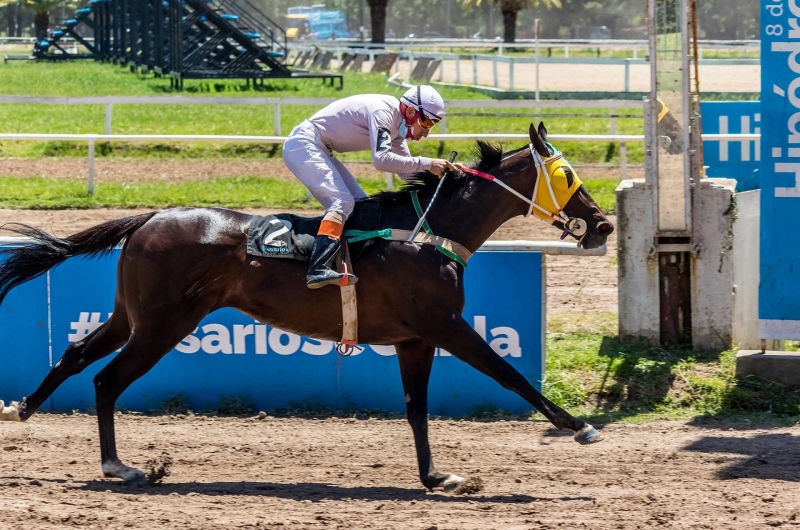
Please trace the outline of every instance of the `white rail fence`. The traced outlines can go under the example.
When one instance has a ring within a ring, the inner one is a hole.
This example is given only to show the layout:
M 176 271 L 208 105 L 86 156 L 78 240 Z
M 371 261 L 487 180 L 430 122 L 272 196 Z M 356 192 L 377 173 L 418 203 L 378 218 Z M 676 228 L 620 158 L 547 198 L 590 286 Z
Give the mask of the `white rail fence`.
M 105 106 L 105 135 L 112 135 L 113 125 L 113 106 L 131 104 L 178 105 L 240 105 L 273 106 L 273 137 L 281 137 L 281 109 L 283 105 L 305 105 L 322 107 L 336 100 L 332 98 L 247 98 L 170 96 L 136 97 L 115 96 L 103 97 L 50 97 L 0 96 L 0 104 L 99 105 Z M 642 109 L 642 102 L 630 100 L 566 100 L 562 101 L 544 100 L 533 102 L 528 100 L 452 100 L 447 102 L 449 109 L 456 109 L 522 109 L 531 110 L 538 115 L 543 108 L 596 108 L 608 109 L 609 121 L 609 133 L 614 136 L 617 132 L 617 109 Z M 625 139 L 611 140 L 612 136 L 578 141 L 614 141 L 619 143 L 622 177 L 627 179 L 627 148 Z M 478 139 L 474 134 L 445 136 L 447 132 L 448 119 L 444 118 L 439 125 L 441 134 L 430 135 L 429 138 L 442 140 L 453 139 Z M 499 135 L 482 135 L 480 139 L 495 140 L 517 139 L 519 136 Z
M 569 47 L 565 48 L 566 57 L 541 57 L 540 50 L 541 46 L 534 46 L 535 55 L 531 57 L 503 56 L 503 49 L 500 45 L 497 55 L 477 54 L 465 55 L 454 53 L 439 53 L 436 45 L 433 52 L 425 51 L 404 50 L 405 46 L 401 46 L 393 52 L 400 54 L 393 67 L 395 74 L 399 75 L 401 62 L 407 61 L 409 73 L 413 71 L 416 60 L 422 57 L 443 61 L 434 75 L 438 75 L 438 82 L 444 82 L 445 61 L 454 61 L 455 84 L 470 84 L 479 87 L 479 63 L 491 63 L 493 88 L 500 88 L 500 71 L 505 68 L 508 72 L 508 90 L 512 91 L 518 88 L 515 83 L 515 66 L 530 64 L 535 65 L 534 80 L 534 89 L 538 101 L 540 81 L 539 66 L 548 64 L 563 65 L 602 65 L 624 67 L 623 92 L 630 92 L 631 65 L 649 65 L 647 58 L 638 58 L 637 48 L 634 48 L 634 58 L 605 58 L 569 57 Z M 295 51 L 310 51 L 317 48 L 334 53 L 340 66 L 344 53 L 363 54 L 368 58 L 365 62 L 371 71 L 377 56 L 392 53 L 390 46 L 380 49 L 367 46 L 361 48 L 361 42 L 352 46 L 331 45 L 330 41 L 323 41 L 318 45 L 294 44 Z M 760 65 L 760 58 L 703 59 L 701 51 L 699 65 L 724 66 Z M 470 64 L 471 68 L 462 74 L 464 62 Z M 422 44 L 408 48 L 423 48 Z
M 444 82 L 445 61 L 454 61 L 455 75 L 455 84 L 467 84 L 471 79 L 471 85 L 479 86 L 479 63 L 491 63 L 493 87 L 500 88 L 500 69 L 508 69 L 508 90 L 512 91 L 518 88 L 515 83 L 515 67 L 519 65 L 535 64 L 534 81 L 534 89 L 538 101 L 540 81 L 539 66 L 547 64 L 568 65 L 602 65 L 624 67 L 623 92 L 630 92 L 631 65 L 649 65 L 648 61 L 643 58 L 580 58 L 540 57 L 537 48 L 535 57 L 518 57 L 498 55 L 474 54 L 467 56 L 451 53 L 400 51 L 398 59 L 394 65 L 394 74 L 400 74 L 400 65 L 403 60 L 408 61 L 408 71 L 412 72 L 416 60 L 422 57 L 443 61 L 434 75 L 438 75 L 438 82 Z M 321 48 L 336 54 L 340 65 L 344 53 L 359 53 L 368 56 L 368 67 L 371 69 L 376 57 L 391 52 L 384 50 L 335 47 L 328 46 Z M 735 59 L 701 59 L 698 64 L 712 66 L 723 66 L 760 65 L 760 59 L 739 58 Z M 464 61 L 471 65 L 471 69 L 466 71 L 467 76 L 462 74 Z
M 295 105 L 324 106 L 336 100 L 332 98 L 244 98 L 165 96 L 143 97 L 114 96 L 104 97 L 56 97 L 0 96 L 0 104 L 102 105 L 105 109 L 105 134 L 66 134 L 6 133 L 0 134 L 0 141 L 75 141 L 88 143 L 88 192 L 93 195 L 95 178 L 95 147 L 97 142 L 151 142 L 155 141 L 245 143 L 283 143 L 287 137 L 281 135 L 281 105 Z M 126 104 L 183 105 L 242 105 L 273 106 L 273 136 L 224 135 L 158 135 L 112 134 L 113 106 Z M 448 108 L 453 109 L 521 109 L 532 110 L 537 115 L 543 108 L 599 108 L 608 109 L 610 134 L 591 135 L 561 134 L 552 134 L 547 137 L 553 140 L 587 142 L 614 142 L 619 144 L 621 173 L 623 179 L 627 178 L 627 142 L 644 142 L 644 135 L 629 135 L 617 134 L 617 108 L 642 109 L 642 102 L 630 100 L 464 100 L 448 100 Z M 430 134 L 427 139 L 440 141 L 455 140 L 487 140 L 494 141 L 517 140 L 524 141 L 529 138 L 527 134 L 461 133 L 447 133 L 447 117 L 440 122 L 440 134 Z M 704 141 L 743 141 L 760 139 L 759 134 L 715 134 L 703 136 Z M 394 177 L 391 173 L 386 173 L 387 189 L 392 189 Z

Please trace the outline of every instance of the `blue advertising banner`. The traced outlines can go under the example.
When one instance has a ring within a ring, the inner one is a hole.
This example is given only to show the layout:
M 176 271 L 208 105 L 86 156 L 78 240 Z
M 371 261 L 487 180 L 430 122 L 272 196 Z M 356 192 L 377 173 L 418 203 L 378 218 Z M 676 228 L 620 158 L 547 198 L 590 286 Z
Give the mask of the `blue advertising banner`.
M 703 162 L 706 167 L 706 176 L 716 178 L 731 178 L 737 181 L 736 192 L 759 189 L 759 169 L 761 157 L 759 140 L 721 140 L 717 141 L 703 140 Z M 703 134 L 758 134 L 761 129 L 761 104 L 757 101 L 730 101 L 714 102 L 701 102 L 701 107 Z
M 761 113 L 770 126 L 762 128 L 761 147 L 761 213 L 759 308 L 759 334 L 761 338 L 800 340 L 800 250 L 795 243 L 796 234 L 800 233 L 800 128 L 800 96 L 797 91 L 800 86 L 800 9 L 795 0 L 761 0 Z
M 164 400 L 181 394 L 195 411 L 217 406 L 221 396 L 242 398 L 260 408 L 297 407 L 405 411 L 405 403 L 395 351 L 392 346 L 366 346 L 363 351 L 346 359 L 335 352 L 334 343 L 301 337 L 260 323 L 230 308 L 212 313 L 149 373 L 131 386 L 118 400 L 118 407 L 134 410 L 156 410 Z M 0 309 L 0 331 L 6 336 L 13 330 L 22 337 L 0 347 L 0 360 L 7 369 L 0 373 L 0 388 L 6 401 L 32 393 L 49 369 L 48 341 L 47 311 L 49 306 L 54 361 L 58 360 L 70 343 L 81 339 L 107 320 L 113 308 L 118 250 L 101 260 L 71 259 L 49 273 L 49 305 L 44 287 L 35 282 L 16 289 Z M 544 361 L 542 254 L 537 252 L 477 252 L 464 275 L 467 300 L 464 315 L 479 334 L 539 389 Z M 429 389 L 430 413 L 451 416 L 467 415 L 483 408 L 500 408 L 518 413 L 532 410 L 523 400 L 443 350 L 436 353 Z M 62 410 L 92 408 L 94 404 L 93 376 L 111 360 L 113 354 L 65 382 L 44 407 Z M 22 310 L 15 306 L 18 300 L 28 301 Z M 34 296 L 22 288 L 42 291 Z

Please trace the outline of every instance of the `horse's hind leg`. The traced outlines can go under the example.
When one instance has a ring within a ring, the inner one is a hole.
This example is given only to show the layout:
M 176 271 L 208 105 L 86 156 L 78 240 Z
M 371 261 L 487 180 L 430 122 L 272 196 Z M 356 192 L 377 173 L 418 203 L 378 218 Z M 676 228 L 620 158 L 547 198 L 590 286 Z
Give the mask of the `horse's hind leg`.
M 209 311 L 203 309 L 191 311 L 183 307 L 173 308 L 168 312 L 148 313 L 147 322 L 136 326 L 133 334 L 124 349 L 103 369 L 94 378 L 101 453 L 102 468 L 105 476 L 121 478 L 126 484 L 138 484 L 143 482 L 145 476 L 141 471 L 124 465 L 117 456 L 114 425 L 114 411 L 117 398 L 135 381 L 145 374 L 186 336 L 190 333 Z M 174 321 L 177 315 L 179 322 Z
M 421 481 L 426 488 L 431 489 L 442 487 L 449 491 L 464 483 L 464 479 L 456 475 L 441 473 L 435 469 L 429 445 L 428 432 L 427 403 L 429 378 L 434 357 L 434 348 L 421 340 L 416 340 L 396 345 L 405 395 L 408 421 L 413 431 Z
M 37 411 L 40 407 L 66 379 L 83 371 L 86 367 L 110 354 L 127 342 L 130 333 L 130 329 L 124 308 L 118 308 L 112 315 L 110 319 L 83 339 L 72 344 L 66 349 L 64 355 L 53 367 L 33 394 L 18 403 L 14 402 L 8 407 L 3 407 L 0 400 L 0 420 L 18 420 L 25 421 Z

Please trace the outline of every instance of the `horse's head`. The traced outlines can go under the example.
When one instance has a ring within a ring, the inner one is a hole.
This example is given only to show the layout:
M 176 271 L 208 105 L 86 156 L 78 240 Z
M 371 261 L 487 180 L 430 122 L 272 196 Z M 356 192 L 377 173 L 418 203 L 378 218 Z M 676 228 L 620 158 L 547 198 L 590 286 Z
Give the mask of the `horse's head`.
M 531 141 L 530 154 L 533 159 L 532 171 L 537 175 L 533 195 L 533 203 L 530 208 L 529 212 L 563 230 L 562 239 L 569 235 L 578 240 L 580 246 L 586 249 L 592 249 L 602 246 L 614 228 L 582 184 L 575 170 L 555 147 L 547 141 L 547 130 L 541 121 L 537 129 L 531 123 L 529 133 Z
M 657 132 L 659 145 L 669 154 L 673 155 L 683 153 L 684 149 L 683 138 L 683 129 L 680 124 L 660 97 L 657 100 L 658 117 L 657 115 Z

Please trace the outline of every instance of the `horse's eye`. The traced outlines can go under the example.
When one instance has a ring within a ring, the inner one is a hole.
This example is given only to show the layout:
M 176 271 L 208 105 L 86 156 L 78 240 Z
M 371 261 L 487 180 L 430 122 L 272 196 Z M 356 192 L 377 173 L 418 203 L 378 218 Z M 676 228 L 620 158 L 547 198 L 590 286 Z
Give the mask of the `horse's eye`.
M 567 180 L 568 187 L 571 188 L 574 182 L 574 175 L 571 170 L 571 169 L 567 167 L 568 168 L 564 168 L 564 172 L 566 176 Z

